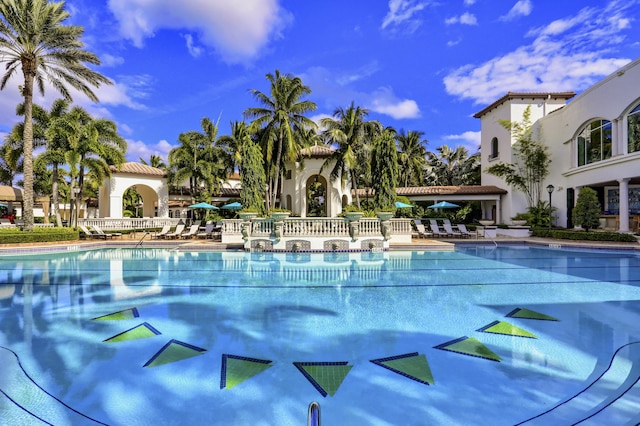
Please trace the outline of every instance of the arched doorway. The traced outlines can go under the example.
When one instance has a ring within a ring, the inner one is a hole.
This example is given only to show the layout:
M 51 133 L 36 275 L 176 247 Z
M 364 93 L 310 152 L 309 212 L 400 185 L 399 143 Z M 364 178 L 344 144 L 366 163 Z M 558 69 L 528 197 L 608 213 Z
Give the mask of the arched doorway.
M 136 184 L 138 185 L 133 185 L 126 189 L 123 195 L 123 217 L 135 217 L 139 218 L 144 217 L 156 217 L 156 212 L 158 200 L 158 195 L 153 189 L 146 185 Z
M 306 181 L 307 205 L 307 217 L 327 217 L 327 181 L 322 175 L 313 175 Z

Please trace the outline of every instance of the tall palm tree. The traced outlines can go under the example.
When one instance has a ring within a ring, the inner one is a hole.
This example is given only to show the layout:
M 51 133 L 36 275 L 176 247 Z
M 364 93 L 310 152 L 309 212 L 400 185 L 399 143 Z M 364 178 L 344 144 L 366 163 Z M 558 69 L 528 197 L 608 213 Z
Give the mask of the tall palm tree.
M 21 159 L 22 155 L 22 149 L 16 147 L 10 135 L 8 135 L 0 148 L 0 183 L 4 185 L 13 186 L 16 175 L 18 173 L 22 170 L 22 163 Z
M 433 185 L 451 186 L 478 184 L 476 180 L 479 176 L 480 158 L 478 154 L 469 156 L 468 150 L 464 147 L 460 146 L 455 149 L 451 149 L 446 144 L 437 148 L 437 153 L 428 152 L 428 165 L 426 168 L 426 173 L 437 178 L 432 181 Z
M 248 108 L 245 112 L 245 116 L 254 119 L 255 125 L 266 130 L 262 135 L 261 141 L 265 155 L 265 165 L 267 169 L 268 191 L 267 195 L 269 208 L 274 208 L 284 170 L 284 162 L 289 161 L 295 161 L 303 147 L 301 139 L 297 135 L 304 129 L 316 129 L 316 124 L 303 114 L 316 110 L 316 104 L 302 98 L 311 93 L 310 87 L 304 85 L 301 79 L 288 74 L 282 74 L 277 69 L 274 74 L 268 73 L 266 77 L 270 83 L 270 94 L 266 94 L 256 89 L 250 91 L 263 107 Z
M 424 183 L 423 174 L 423 170 L 426 163 L 426 158 L 427 152 L 425 146 L 427 141 L 422 139 L 424 132 L 418 131 L 410 131 L 406 133 L 402 130 L 396 135 L 396 139 L 398 146 L 398 158 L 399 176 L 401 180 L 400 184 L 406 187 L 411 186 L 420 186 Z
M 83 27 L 63 24 L 70 16 L 64 9 L 64 2 L 50 2 L 46 0 L 2 0 L 0 4 L 0 62 L 6 62 L 5 72 L 0 81 L 0 90 L 4 89 L 9 79 L 21 70 L 24 78 L 21 94 L 24 99 L 25 112 L 23 140 L 24 144 L 24 177 L 23 208 L 24 230 L 33 230 L 33 206 L 34 202 L 33 185 L 33 140 L 32 113 L 34 81 L 42 95 L 43 94 L 46 80 L 67 99 L 71 100 L 70 93 L 65 85 L 69 85 L 88 96 L 92 100 L 97 102 L 97 98 L 89 86 L 97 87 L 102 83 L 111 84 L 110 80 L 89 68 L 86 64 L 99 65 L 100 61 L 96 55 L 83 49 L 84 45 L 80 40 L 84 31 Z
M 205 117 L 201 120 L 202 132 L 192 131 L 180 134 L 178 139 L 181 145 L 171 150 L 168 157 L 170 168 L 174 171 L 174 184 L 179 185 L 188 179 L 191 196 L 200 201 L 211 201 L 211 196 L 219 191 L 221 185 L 226 179 L 231 167 L 231 160 L 225 149 L 218 142 L 217 134 L 218 130 L 218 124 Z
M 75 107 L 54 121 L 49 135 L 59 141 L 57 143 L 64 147 L 64 153 L 65 163 L 69 166 L 71 175 L 70 190 L 72 195 L 77 184 L 78 195 L 75 202 L 77 212 L 84 190 L 84 178 L 86 173 L 91 173 L 97 180 L 102 181 L 111 175 L 110 166 L 119 166 L 124 163 L 127 146 L 126 141 L 118 134 L 116 124 L 108 119 L 95 119 L 80 107 Z
M 164 162 L 161 156 L 153 154 L 150 157 L 148 162 L 141 157 L 140 158 L 140 163 L 156 168 L 163 170 L 167 170 L 167 166 Z
M 367 176 L 369 169 L 364 170 L 361 166 L 370 164 L 366 158 L 370 148 L 371 140 L 382 131 L 382 125 L 374 120 L 366 121 L 368 110 L 352 104 L 345 109 L 340 107 L 335 110 L 332 118 L 323 118 L 320 124 L 325 129 L 323 133 L 328 140 L 337 146 L 332 155 L 326 159 L 321 168 L 322 171 L 333 162 L 334 165 L 329 177 L 333 181 L 340 178 L 343 189 L 349 179 L 356 194 L 356 205 L 360 208 L 360 201 L 358 193 L 358 183 L 360 175 Z

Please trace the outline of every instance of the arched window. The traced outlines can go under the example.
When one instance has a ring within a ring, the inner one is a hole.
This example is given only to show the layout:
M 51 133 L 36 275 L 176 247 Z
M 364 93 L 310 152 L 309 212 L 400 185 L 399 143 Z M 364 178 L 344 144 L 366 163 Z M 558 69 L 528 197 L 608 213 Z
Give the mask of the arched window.
M 610 121 L 606 120 L 595 120 L 584 127 L 579 133 L 577 138 L 578 166 L 581 166 L 606 159 L 611 157 L 612 153 L 612 126 Z
M 498 158 L 499 154 L 499 142 L 497 137 L 494 137 L 491 141 L 491 151 L 489 157 L 489 159 L 493 159 Z
M 628 115 L 627 119 L 628 123 L 628 153 L 640 151 L 640 104 L 638 104 Z

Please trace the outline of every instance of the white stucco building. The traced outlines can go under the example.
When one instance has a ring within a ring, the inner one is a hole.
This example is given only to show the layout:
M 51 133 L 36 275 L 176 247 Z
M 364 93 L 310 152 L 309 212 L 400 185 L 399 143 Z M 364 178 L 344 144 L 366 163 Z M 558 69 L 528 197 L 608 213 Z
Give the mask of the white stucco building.
M 509 131 L 499 124 L 499 120 L 521 122 L 526 108 L 530 106 L 534 135 L 548 147 L 551 160 L 550 173 L 543 187 L 553 184 L 552 205 L 557 209 L 554 226 L 573 228 L 572 213 L 580 188 L 587 186 L 596 190 L 602 209 L 601 226 L 623 232 L 639 229 L 640 213 L 640 58 L 630 63 L 592 86 L 577 96 L 572 92 L 542 93 L 518 93 L 510 92 L 475 115 L 481 122 L 482 184 L 508 188 L 503 180 L 483 172 L 497 162 L 512 163 L 512 141 Z M 497 222 L 509 223 L 511 217 L 520 212 L 526 212 L 528 206 L 523 194 L 510 189 L 498 203 L 485 205 Z

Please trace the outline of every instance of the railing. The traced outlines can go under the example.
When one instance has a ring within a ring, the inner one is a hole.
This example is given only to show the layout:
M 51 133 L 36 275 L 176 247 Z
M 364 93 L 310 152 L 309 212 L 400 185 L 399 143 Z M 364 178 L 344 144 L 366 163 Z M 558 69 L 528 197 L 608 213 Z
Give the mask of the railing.
M 124 230 L 147 229 L 161 228 L 166 225 L 176 226 L 183 219 L 177 218 L 159 218 L 155 217 L 153 218 L 86 218 L 78 220 L 79 225 L 92 226 L 98 226 L 104 230 Z

